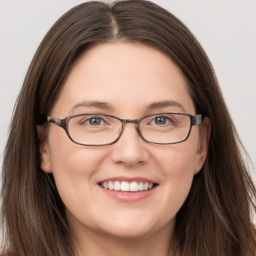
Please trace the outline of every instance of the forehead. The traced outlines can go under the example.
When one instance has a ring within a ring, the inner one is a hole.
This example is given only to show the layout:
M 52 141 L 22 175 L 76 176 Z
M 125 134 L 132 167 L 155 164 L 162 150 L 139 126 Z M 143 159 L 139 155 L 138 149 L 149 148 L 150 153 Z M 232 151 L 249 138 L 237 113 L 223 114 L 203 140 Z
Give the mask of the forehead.
M 121 43 L 109 43 L 94 46 L 81 55 L 74 65 L 67 78 L 52 111 L 59 115 L 65 116 L 73 114 L 74 106 L 79 105 L 84 102 L 99 102 L 109 106 L 112 114 L 118 114 L 127 115 L 145 111 L 146 108 L 156 102 L 171 101 L 182 105 L 184 112 L 193 113 L 194 109 L 193 103 L 188 91 L 187 85 L 183 75 L 179 68 L 174 64 L 170 58 L 158 50 L 149 46 L 143 44 Z M 85 106 L 84 112 L 87 111 Z

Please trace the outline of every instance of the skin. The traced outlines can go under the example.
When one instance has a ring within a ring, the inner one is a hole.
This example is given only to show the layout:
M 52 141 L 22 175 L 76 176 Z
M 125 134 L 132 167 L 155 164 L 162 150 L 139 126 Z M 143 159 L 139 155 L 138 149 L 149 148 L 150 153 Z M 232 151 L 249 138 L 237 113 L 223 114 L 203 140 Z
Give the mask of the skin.
M 60 195 L 66 207 L 67 218 L 74 237 L 74 247 L 78 248 L 77 255 L 120 255 L 156 255 L 163 256 L 172 255 L 172 249 L 170 243 L 176 215 L 188 195 L 194 175 L 199 172 L 203 165 L 207 154 L 207 145 L 209 130 L 209 122 L 205 118 L 200 130 L 198 125 L 192 127 L 191 134 L 185 142 L 171 145 L 161 145 L 149 144 L 142 139 L 137 132 L 134 124 L 127 124 L 119 141 L 112 145 L 97 147 L 82 146 L 74 143 L 70 140 L 63 129 L 50 123 L 47 138 L 41 145 L 41 167 L 45 172 L 53 174 Z M 186 82 L 181 72 L 171 60 L 158 50 L 142 44 L 118 43 L 96 45 L 83 54 L 75 64 L 67 78 L 50 114 L 52 117 L 63 118 L 72 115 L 91 112 L 111 114 L 121 118 L 136 119 L 151 114 L 166 112 L 182 112 L 195 115 L 195 108 L 188 91 Z M 105 194 L 98 184 L 99 181 L 115 176 L 134 177 L 144 177 L 158 183 L 157 189 L 148 197 L 136 202 L 121 202 Z M 146 107 L 152 103 L 166 100 L 178 102 L 181 106 L 165 106 L 150 110 Z M 109 108 L 102 108 L 98 106 L 86 106 L 72 107 L 85 101 L 96 101 L 108 103 Z M 43 130 L 39 127 L 39 135 Z

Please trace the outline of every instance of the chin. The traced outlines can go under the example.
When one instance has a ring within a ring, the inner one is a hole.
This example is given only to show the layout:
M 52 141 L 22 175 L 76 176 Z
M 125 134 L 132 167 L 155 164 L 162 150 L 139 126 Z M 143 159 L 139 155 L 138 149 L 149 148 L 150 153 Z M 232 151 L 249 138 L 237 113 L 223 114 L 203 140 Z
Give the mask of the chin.
M 119 220 L 115 219 L 116 220 L 113 219 L 107 223 L 106 222 L 98 228 L 102 231 L 109 236 L 118 237 L 116 238 L 135 239 L 144 238 L 146 237 L 153 236 L 158 232 L 165 229 L 171 231 L 169 230 L 173 228 L 174 219 L 166 223 L 166 222 L 160 220 L 154 221 L 154 216 L 148 216 L 148 218 L 144 218 L 146 213 L 144 213 L 144 216 L 130 216 L 126 216 L 126 219 Z
M 121 227 L 113 228 L 112 226 L 111 230 L 107 230 L 103 233 L 107 233 L 109 237 L 110 236 L 111 236 L 115 238 L 124 239 L 128 239 L 132 240 L 141 238 L 153 235 L 154 231 L 147 227 L 134 227 L 128 226 L 130 227 Z

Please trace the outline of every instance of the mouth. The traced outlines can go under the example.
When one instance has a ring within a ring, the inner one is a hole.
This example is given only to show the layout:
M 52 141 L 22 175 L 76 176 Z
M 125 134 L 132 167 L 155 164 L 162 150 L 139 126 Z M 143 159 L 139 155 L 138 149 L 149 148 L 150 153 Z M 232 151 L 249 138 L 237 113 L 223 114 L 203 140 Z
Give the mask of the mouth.
M 98 183 L 98 185 L 102 187 L 103 189 L 116 191 L 127 192 L 141 192 L 151 190 L 157 186 L 159 185 L 156 183 L 144 181 L 130 181 L 132 182 L 126 181 L 109 180 L 107 181 L 106 181 Z

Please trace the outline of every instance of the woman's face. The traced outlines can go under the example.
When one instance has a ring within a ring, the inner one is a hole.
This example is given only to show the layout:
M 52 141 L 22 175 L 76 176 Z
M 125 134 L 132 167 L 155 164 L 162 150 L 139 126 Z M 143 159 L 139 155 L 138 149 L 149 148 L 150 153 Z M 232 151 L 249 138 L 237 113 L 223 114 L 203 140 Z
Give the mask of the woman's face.
M 205 160 L 207 148 L 205 136 L 200 136 L 198 125 L 193 126 L 189 138 L 182 143 L 169 145 L 160 145 L 147 143 L 141 138 L 136 129 L 136 125 L 128 122 L 121 137 L 115 144 L 104 146 L 84 146 L 73 143 L 63 129 L 50 123 L 47 138 L 40 148 L 42 161 L 41 167 L 45 172 L 53 174 L 57 188 L 65 206 L 68 220 L 72 229 L 78 236 L 84 233 L 94 232 L 111 236 L 131 238 L 160 233 L 170 234 L 175 221 L 175 216 L 181 207 L 189 193 L 194 175 L 200 170 Z M 180 112 L 195 115 L 195 108 L 188 91 L 186 82 L 181 72 L 171 60 L 158 50 L 142 44 L 118 43 L 110 43 L 95 46 L 83 54 L 75 64 L 70 73 L 50 114 L 52 117 L 63 118 L 72 115 L 87 113 L 103 113 L 126 119 L 137 119 L 147 115 L 168 112 Z M 117 182 L 136 187 L 142 182 L 143 186 L 147 187 L 147 182 L 155 184 L 153 188 L 145 191 L 127 192 L 105 189 L 100 184 L 104 182 Z

